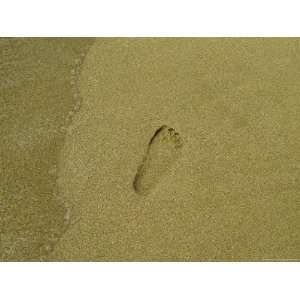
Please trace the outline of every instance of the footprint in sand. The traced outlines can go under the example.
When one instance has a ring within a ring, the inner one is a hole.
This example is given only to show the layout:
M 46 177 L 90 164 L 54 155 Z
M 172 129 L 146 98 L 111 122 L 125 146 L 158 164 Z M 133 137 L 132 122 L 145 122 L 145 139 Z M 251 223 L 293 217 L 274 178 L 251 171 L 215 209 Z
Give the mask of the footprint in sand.
M 177 159 L 180 157 L 183 144 L 182 138 L 180 136 L 174 129 L 166 125 L 163 125 L 157 130 L 151 139 L 148 146 L 147 151 L 143 160 L 137 171 L 133 184 L 134 189 L 138 194 L 142 195 L 146 195 L 150 193 L 152 189 L 156 186 L 164 174 L 165 175 L 169 171 Z

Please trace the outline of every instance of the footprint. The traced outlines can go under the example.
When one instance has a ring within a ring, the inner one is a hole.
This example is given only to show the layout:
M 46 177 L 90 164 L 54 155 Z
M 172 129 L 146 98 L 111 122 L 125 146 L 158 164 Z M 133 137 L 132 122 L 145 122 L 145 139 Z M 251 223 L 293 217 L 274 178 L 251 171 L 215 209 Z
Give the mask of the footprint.
M 167 126 L 168 125 L 163 125 L 157 130 L 151 139 L 148 146 L 147 151 L 142 163 L 138 168 L 133 184 L 134 190 L 140 195 L 148 195 L 151 191 L 158 183 L 164 174 L 165 175 L 169 171 L 176 160 L 180 157 L 183 144 L 182 138 L 180 136 L 174 129 Z

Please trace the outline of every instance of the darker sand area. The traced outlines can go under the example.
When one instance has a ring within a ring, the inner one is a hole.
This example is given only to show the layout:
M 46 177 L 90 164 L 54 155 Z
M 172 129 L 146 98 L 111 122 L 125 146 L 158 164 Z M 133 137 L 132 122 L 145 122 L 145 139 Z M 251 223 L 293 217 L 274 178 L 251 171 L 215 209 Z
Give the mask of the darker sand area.
M 56 177 L 56 168 L 59 152 L 64 142 L 65 130 L 71 121 L 72 113 L 78 110 L 79 94 L 75 82 L 84 57 L 92 41 L 88 39 L 76 39 L 0 38 L 0 135 L 1 139 L 0 148 L 0 260 L 37 260 L 45 258 L 68 226 L 65 220 L 66 208 L 55 196 L 57 192 Z
M 96 39 L 91 45 L 84 38 L 68 48 L 54 43 L 67 43 L 68 39 L 60 39 L 52 44 L 57 53 L 44 51 L 41 57 L 54 55 L 47 63 L 47 69 L 54 71 L 45 80 L 47 87 L 34 86 L 25 95 L 14 84 L 7 94 L 15 95 L 13 91 L 20 91 L 17 100 L 26 99 L 27 119 L 16 113 L 17 109 L 6 97 L 0 96 L 6 110 L 3 116 L 11 115 L 10 120 L 2 121 L 11 134 L 4 146 L 0 146 L 5 180 L 1 185 L 1 218 L 2 232 L 2 259 L 31 259 L 81 261 L 183 260 L 188 261 L 223 260 L 300 260 L 300 73 L 300 39 Z M 71 79 L 71 87 L 67 88 L 64 72 L 78 75 Z M 51 180 L 43 181 L 49 170 L 48 165 L 55 166 Z M 80 109 L 75 110 L 74 92 L 80 99 Z M 48 152 L 53 144 L 58 146 L 51 160 Z M 16 182 L 21 182 L 24 189 L 17 192 L 14 188 Z M 153 136 L 162 125 L 167 125 L 161 135 Z M 47 75 L 46 62 L 40 78 Z M 70 122 L 62 122 L 72 111 Z M 78 68 L 73 61 L 82 57 Z M 133 187 L 138 175 L 139 189 Z M 51 183 L 53 188 L 47 188 L 43 182 Z M 39 127 L 46 119 L 52 122 Z M 16 158 L 22 157 L 20 165 L 16 163 Z M 1 78 L 10 71 L 1 72 Z M 32 95 L 44 101 L 37 102 Z M 38 102 L 38 111 L 32 108 Z M 36 160 L 45 164 L 35 165 Z M 63 62 L 58 64 L 54 56 Z M 29 255 L 35 249 L 36 256 Z

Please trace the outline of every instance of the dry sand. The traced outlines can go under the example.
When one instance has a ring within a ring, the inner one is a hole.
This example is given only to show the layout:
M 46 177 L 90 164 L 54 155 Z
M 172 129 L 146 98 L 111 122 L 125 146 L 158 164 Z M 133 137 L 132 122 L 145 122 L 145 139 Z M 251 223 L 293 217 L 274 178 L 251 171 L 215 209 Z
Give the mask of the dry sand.
M 76 222 L 60 241 L 52 256 L 57 259 L 76 260 L 233 260 L 299 259 L 299 203 L 300 187 L 299 132 L 300 126 L 299 51 L 299 41 L 283 39 L 272 40 L 192 39 L 100 39 L 93 46 L 85 59 L 81 75 L 80 88 L 83 104 L 68 133 L 62 154 L 59 175 L 60 194 L 69 204 Z M 142 160 L 153 133 L 163 124 L 167 124 L 179 131 L 184 141 L 181 157 L 167 176 L 163 177 L 153 190 L 144 197 L 135 193 L 132 184 L 139 165 Z
M 300 85 L 300 39 L 97 39 L 89 50 L 80 69 L 78 88 L 83 103 L 68 128 L 58 154 L 56 190 L 52 201 L 64 208 L 64 215 L 56 217 L 55 224 L 62 224 L 65 219 L 69 222 L 55 243 L 53 252 L 47 253 L 46 260 L 169 260 L 271 260 L 300 259 L 300 152 Z M 165 124 L 176 130 L 184 143 L 179 156 L 163 144 L 151 151 L 147 150 L 155 132 Z M 135 177 L 147 153 L 153 153 L 145 182 L 151 182 L 145 194 L 136 192 L 134 185 Z

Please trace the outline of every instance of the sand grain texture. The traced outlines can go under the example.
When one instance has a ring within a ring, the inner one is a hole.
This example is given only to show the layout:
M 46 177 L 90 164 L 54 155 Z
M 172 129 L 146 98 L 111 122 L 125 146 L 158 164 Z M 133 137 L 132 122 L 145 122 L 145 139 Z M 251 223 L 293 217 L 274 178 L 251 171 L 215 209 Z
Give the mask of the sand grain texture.
M 27 261 L 45 259 L 67 227 L 68 222 L 65 218 L 66 214 L 66 207 L 57 197 L 56 173 L 58 154 L 64 142 L 64 136 L 65 128 L 69 125 L 71 116 L 78 106 L 78 89 L 74 86 L 80 63 L 90 44 L 91 39 L 70 39 L 0 38 L 0 135 L 1 139 L 0 152 L 0 260 Z
M 53 258 L 71 260 L 236 260 L 295 259 L 299 258 L 299 177 L 300 173 L 299 156 L 299 75 L 297 70 L 300 60 L 297 50 L 299 46 L 298 40 L 226 39 L 98 39 L 88 53 L 82 69 L 80 88 L 83 99 L 83 104 L 67 137 L 60 164 L 60 187 L 62 196 L 68 200 L 75 219 L 80 220 L 61 240 L 53 253 Z M 169 124 L 185 137 L 181 159 L 144 199 L 132 189 L 132 179 L 147 150 L 147 146 L 154 133 L 163 124 Z
M 98 261 L 177 261 L 299 259 L 300 239 L 300 141 L 299 137 L 300 127 L 300 39 L 132 39 L 100 38 L 91 41 L 84 39 L 31 39 L 1 40 L 0 87 L 1 94 L 0 131 L 2 142 L 0 149 L 1 180 L 0 185 L 1 242 L 0 251 L 2 260 Z M 174 128 L 181 138 L 183 146 L 177 149 L 172 142 L 170 128 Z M 168 135 L 153 135 L 164 124 L 171 127 L 160 132 Z

